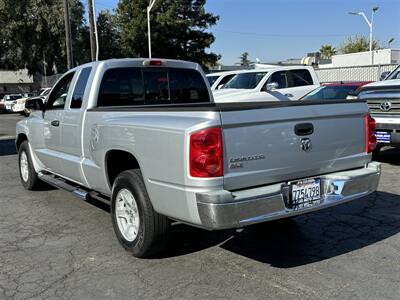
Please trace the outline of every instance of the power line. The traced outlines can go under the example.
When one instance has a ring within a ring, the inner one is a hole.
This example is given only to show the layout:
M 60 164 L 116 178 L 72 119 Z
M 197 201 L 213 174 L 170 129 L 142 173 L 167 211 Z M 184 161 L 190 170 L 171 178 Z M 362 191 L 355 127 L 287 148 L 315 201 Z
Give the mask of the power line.
M 262 37 L 313 37 L 317 38 L 326 37 L 340 37 L 347 36 L 356 35 L 356 33 L 352 33 L 332 34 L 279 34 L 275 33 L 271 34 L 265 33 L 260 33 L 242 32 L 226 30 L 223 30 L 215 29 L 214 32 L 219 32 L 236 34 L 241 35 L 255 36 Z

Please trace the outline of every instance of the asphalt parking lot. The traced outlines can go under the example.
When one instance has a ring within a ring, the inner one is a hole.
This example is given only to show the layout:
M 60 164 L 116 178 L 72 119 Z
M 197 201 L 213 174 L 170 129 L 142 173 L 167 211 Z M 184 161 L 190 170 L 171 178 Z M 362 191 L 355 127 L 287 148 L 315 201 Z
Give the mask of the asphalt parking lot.
M 113 232 L 108 206 L 98 202 L 83 202 L 66 192 L 49 188 L 41 191 L 28 192 L 20 185 L 17 167 L 17 156 L 13 154 L 0 156 L 0 299 L 41 299 L 45 298 L 92 299 L 257 299 L 400 299 L 400 188 L 398 177 L 400 166 L 400 151 L 389 149 L 382 153 L 383 172 L 378 192 L 368 197 L 334 208 L 284 221 L 279 221 L 246 228 L 239 232 L 234 230 L 215 232 L 210 232 L 182 225 L 174 226 L 170 250 L 161 257 L 150 259 L 136 259 L 121 248 Z M 14 115 L 0 115 L 0 128 L 5 127 L 5 116 L 10 124 L 20 117 Z

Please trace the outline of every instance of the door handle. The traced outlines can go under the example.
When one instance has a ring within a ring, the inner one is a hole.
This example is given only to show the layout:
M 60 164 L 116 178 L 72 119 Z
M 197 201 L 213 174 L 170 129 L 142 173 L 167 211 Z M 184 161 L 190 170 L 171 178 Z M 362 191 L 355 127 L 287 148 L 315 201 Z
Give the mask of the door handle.
M 301 136 L 311 135 L 314 131 L 314 128 L 312 123 L 302 123 L 295 125 L 295 126 L 294 130 L 296 135 Z
M 53 120 L 51 123 L 52 126 L 57 127 L 61 124 L 60 123 L 59 120 Z
M 293 97 L 293 94 L 289 93 L 285 93 L 287 94 L 284 94 L 284 96 L 289 97 Z

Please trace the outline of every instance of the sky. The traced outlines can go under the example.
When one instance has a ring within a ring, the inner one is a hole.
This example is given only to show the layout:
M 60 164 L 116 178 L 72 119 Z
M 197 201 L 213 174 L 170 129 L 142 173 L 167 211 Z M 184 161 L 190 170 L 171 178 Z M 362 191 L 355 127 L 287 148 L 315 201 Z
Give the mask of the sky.
M 258 58 L 261 62 L 271 62 L 294 58 L 304 57 L 308 53 L 317 51 L 322 44 L 331 44 L 337 48 L 350 36 L 359 35 L 369 35 L 369 28 L 363 17 L 347 14 L 351 11 L 358 12 L 365 12 L 368 18 L 371 18 L 372 7 L 379 6 L 374 18 L 374 38 L 380 41 L 381 45 L 386 47 L 389 39 L 396 38 L 390 47 L 400 49 L 400 0 L 246 0 L 208 0 L 206 6 L 207 11 L 220 16 L 218 23 L 210 29 L 217 39 L 208 50 L 222 55 L 220 62 L 226 65 L 233 64 L 239 61 L 238 57 L 244 52 L 248 52 L 251 60 Z M 94 0 L 98 11 L 104 9 L 112 9 L 116 7 L 118 0 Z

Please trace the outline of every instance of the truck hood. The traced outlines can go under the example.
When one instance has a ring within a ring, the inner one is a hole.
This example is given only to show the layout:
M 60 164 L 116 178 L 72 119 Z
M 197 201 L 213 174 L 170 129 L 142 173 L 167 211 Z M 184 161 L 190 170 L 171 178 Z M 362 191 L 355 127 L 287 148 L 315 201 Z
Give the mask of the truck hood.
M 374 82 L 364 85 L 363 88 L 373 87 L 377 87 L 394 86 L 399 86 L 400 88 L 400 79 L 394 79 L 392 80 L 387 80 Z
M 267 101 L 276 100 L 271 97 L 265 96 L 265 98 L 261 97 L 260 98 L 260 93 L 262 93 L 255 89 L 223 89 L 221 90 L 215 91 L 213 95 L 214 96 L 214 100 L 216 103 L 235 102 L 240 102 L 244 101 L 248 102 L 259 101 Z

